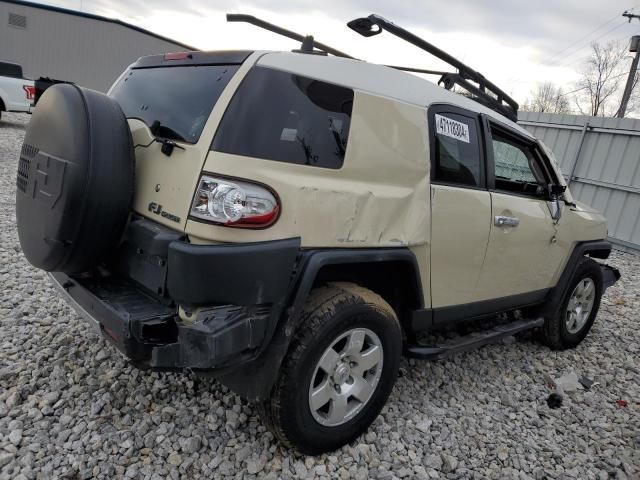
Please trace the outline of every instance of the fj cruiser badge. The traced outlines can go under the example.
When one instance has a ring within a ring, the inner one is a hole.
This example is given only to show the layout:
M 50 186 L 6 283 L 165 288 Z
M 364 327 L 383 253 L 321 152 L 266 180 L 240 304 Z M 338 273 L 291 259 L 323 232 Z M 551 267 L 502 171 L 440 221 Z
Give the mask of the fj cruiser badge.
M 154 202 L 150 202 L 148 206 L 148 211 L 157 215 L 161 216 L 177 223 L 180 223 L 180 217 L 177 216 L 168 212 L 164 211 L 162 206 Z

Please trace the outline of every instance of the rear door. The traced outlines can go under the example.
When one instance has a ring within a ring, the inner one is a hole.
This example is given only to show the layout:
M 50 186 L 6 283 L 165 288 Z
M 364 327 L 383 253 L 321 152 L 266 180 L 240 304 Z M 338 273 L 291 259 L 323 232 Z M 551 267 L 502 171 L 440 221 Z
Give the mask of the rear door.
M 248 69 L 243 63 L 249 54 L 245 52 L 192 52 L 188 53 L 144 57 L 129 68 L 110 90 L 110 94 L 120 105 L 129 122 L 135 148 L 136 162 L 136 182 L 133 208 L 136 212 L 168 227 L 178 230 L 184 230 L 199 176 L 210 146 L 216 124 L 240 80 L 236 73 Z
M 563 250 L 558 240 L 560 224 L 552 219 L 549 204 L 548 185 L 557 182 L 545 159 L 544 154 L 533 140 L 500 125 L 487 123 L 489 134 L 487 143 L 488 185 L 491 192 L 492 212 L 491 229 L 486 257 L 479 283 L 478 293 L 487 299 L 513 297 L 514 304 L 534 303 L 540 300 L 551 286 L 564 257 Z
M 478 299 L 477 285 L 483 264 L 490 231 L 491 211 L 490 194 L 486 189 L 485 166 L 480 118 L 476 113 L 450 106 L 437 105 L 429 109 L 431 164 L 431 289 L 432 306 L 435 310 L 434 321 L 438 322 L 438 308 L 471 303 Z

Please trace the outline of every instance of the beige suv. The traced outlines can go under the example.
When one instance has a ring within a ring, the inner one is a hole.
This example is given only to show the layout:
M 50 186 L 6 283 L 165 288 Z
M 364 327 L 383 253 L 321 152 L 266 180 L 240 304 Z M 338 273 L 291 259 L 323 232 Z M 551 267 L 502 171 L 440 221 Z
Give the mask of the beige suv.
M 588 257 L 606 258 L 610 251 L 605 220 L 599 213 L 574 201 L 549 149 L 516 124 L 517 103 L 481 75 L 430 44 L 376 15 L 348 23 L 355 32 L 368 36 L 387 31 L 450 63 L 458 72 L 439 72 L 366 63 L 323 44 L 248 16 L 232 16 L 302 41 L 301 49 L 291 52 L 240 51 L 192 52 L 143 57 L 124 72 L 107 96 L 72 85 L 55 85 L 44 94 L 26 132 L 17 179 L 17 224 L 24 254 L 34 266 L 46 270 L 69 302 L 135 365 L 160 370 L 185 370 L 214 377 L 256 405 L 268 426 L 283 443 L 310 454 L 333 450 L 359 436 L 379 413 L 395 383 L 401 355 L 434 360 L 533 328 L 551 349 L 578 346 L 594 323 L 603 291 L 620 277 L 617 271 Z M 461 325 L 476 331 L 442 343 L 435 334 Z M 439 75 L 444 88 L 402 70 Z M 464 96 L 447 90 L 453 87 L 467 91 Z

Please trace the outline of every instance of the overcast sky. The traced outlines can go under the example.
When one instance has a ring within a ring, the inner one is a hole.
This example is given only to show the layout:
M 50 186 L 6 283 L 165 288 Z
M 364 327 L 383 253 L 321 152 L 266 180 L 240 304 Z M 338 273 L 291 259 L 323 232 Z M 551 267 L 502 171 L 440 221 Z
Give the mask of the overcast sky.
M 426 68 L 443 67 L 428 55 L 388 34 L 366 39 L 349 30 L 345 25 L 350 19 L 376 13 L 410 30 L 467 63 L 523 103 L 536 83 L 550 80 L 560 85 L 567 91 L 572 90 L 591 41 L 628 41 L 631 35 L 640 34 L 640 23 L 636 20 L 630 24 L 621 15 L 623 11 L 633 9 L 640 14 L 640 0 L 409 0 L 298 0 L 294 1 L 274 0 L 180 0 L 52 0 L 40 2 L 120 19 L 201 49 L 263 49 L 288 50 L 299 47 L 296 43 L 249 25 L 225 23 L 225 13 L 249 13 L 300 33 L 313 34 L 317 40 L 364 60 Z

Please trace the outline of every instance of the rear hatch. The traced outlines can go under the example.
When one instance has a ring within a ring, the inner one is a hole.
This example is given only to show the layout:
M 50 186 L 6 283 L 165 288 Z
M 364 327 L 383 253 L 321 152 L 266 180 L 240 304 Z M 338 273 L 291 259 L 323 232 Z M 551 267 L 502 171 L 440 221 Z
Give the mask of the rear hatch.
M 130 67 L 118 80 L 109 93 L 119 103 L 128 119 L 133 138 L 136 161 L 136 176 L 134 202 L 134 210 L 139 214 L 177 230 L 184 230 L 189 210 L 200 172 L 210 146 L 217 120 L 212 112 L 223 109 L 240 80 L 232 81 L 251 52 L 243 51 L 224 52 L 190 52 L 143 57 Z M 222 106 L 214 110 L 219 101 Z

